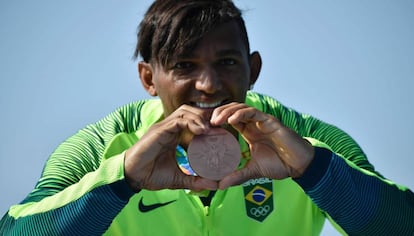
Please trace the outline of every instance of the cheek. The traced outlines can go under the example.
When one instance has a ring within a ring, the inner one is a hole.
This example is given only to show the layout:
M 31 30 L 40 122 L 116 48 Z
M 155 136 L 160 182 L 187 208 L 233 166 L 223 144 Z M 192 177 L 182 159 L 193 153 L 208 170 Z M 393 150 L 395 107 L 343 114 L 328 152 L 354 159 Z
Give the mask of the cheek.
M 191 98 L 192 91 L 194 90 L 190 82 L 189 82 L 177 81 L 179 82 L 170 83 L 166 83 L 159 87 L 159 96 L 162 101 L 164 105 L 164 109 L 169 112 L 172 112 L 185 103 L 188 102 L 189 98 Z
M 235 73 L 231 75 L 224 76 L 222 82 L 228 89 L 234 93 L 238 93 L 249 89 L 250 84 L 250 80 L 248 76 L 247 78 L 244 73 Z
M 249 82 L 245 80 L 239 80 L 232 83 L 230 90 L 234 97 L 236 101 L 241 102 L 245 102 L 245 100 L 246 94 L 250 87 Z

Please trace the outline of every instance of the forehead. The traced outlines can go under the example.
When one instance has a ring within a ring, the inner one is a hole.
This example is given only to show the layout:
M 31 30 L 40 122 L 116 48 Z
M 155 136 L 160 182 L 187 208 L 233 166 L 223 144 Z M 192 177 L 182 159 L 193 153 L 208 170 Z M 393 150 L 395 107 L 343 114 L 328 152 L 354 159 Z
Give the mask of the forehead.
M 201 38 L 194 48 L 191 50 L 183 50 L 189 52 L 186 52 L 181 55 L 176 56 L 180 58 L 185 57 L 192 57 L 213 55 L 216 56 L 232 54 L 238 54 L 243 57 L 248 55 L 247 48 L 242 38 L 242 34 L 239 26 L 236 22 L 232 21 L 220 25 L 213 29 Z

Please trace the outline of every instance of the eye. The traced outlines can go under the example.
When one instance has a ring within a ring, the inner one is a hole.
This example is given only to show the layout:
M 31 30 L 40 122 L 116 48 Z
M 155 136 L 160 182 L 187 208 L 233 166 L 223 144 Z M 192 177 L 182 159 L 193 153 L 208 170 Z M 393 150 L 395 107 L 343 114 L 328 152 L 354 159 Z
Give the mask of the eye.
M 219 62 L 220 65 L 234 65 L 238 62 L 234 59 L 230 58 L 223 58 L 225 59 L 221 59 Z
M 174 69 L 183 70 L 190 69 L 194 67 L 194 63 L 186 61 L 182 61 L 184 62 L 179 62 L 174 65 L 173 68 Z

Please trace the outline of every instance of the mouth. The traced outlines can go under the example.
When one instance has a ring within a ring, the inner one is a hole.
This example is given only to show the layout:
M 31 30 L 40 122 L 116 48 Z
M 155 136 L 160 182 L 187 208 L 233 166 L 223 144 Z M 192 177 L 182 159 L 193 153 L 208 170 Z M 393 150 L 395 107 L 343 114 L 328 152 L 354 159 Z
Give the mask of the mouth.
M 215 108 L 223 104 L 223 101 L 219 101 L 215 102 L 209 102 L 211 103 L 203 102 L 195 102 L 193 105 L 197 106 L 196 107 L 204 109 Z

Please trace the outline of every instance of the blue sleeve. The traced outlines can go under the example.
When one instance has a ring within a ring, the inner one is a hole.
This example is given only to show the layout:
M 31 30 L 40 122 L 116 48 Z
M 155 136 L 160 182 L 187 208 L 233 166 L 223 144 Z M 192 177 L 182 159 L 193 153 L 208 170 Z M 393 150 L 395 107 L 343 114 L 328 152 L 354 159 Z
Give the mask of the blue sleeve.
M 337 155 L 326 149 L 315 147 L 315 157 L 313 161 L 305 172 L 303 176 L 294 180 L 305 190 L 317 206 L 329 214 L 335 222 L 339 224 L 349 235 L 414 235 L 414 194 L 408 189 L 400 187 L 375 175 L 361 169 Z
M 108 158 L 103 158 L 105 149 L 117 134 L 122 132 L 129 133 L 134 132 L 140 123 L 139 119 L 140 109 L 145 102 L 138 102 L 122 107 L 101 120 L 82 129 L 59 145 L 46 162 L 42 174 L 35 187 L 20 204 L 11 206 L 0 222 L 0 235 L 102 235 L 107 229 L 118 214 L 128 202 L 130 197 L 134 194 L 129 188 L 124 178 L 124 157 L 122 153 Z
M 133 194 L 123 179 L 119 181 L 111 184 L 98 187 L 77 200 L 60 208 L 55 209 L 42 213 L 15 218 L 6 213 L 0 222 L 0 229 L 1 235 L 92 235 L 102 235 L 107 229 L 115 217 L 123 208 L 127 204 L 129 197 Z

